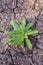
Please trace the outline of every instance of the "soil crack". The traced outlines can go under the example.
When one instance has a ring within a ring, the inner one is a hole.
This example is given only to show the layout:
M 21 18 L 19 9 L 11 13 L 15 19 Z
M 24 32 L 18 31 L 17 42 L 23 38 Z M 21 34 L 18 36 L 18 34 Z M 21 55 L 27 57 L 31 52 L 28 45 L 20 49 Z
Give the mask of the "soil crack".
M 12 63 L 14 64 L 11 65 L 15 65 L 13 60 L 12 55 L 9 49 L 6 50 L 8 51 L 11 58 Z

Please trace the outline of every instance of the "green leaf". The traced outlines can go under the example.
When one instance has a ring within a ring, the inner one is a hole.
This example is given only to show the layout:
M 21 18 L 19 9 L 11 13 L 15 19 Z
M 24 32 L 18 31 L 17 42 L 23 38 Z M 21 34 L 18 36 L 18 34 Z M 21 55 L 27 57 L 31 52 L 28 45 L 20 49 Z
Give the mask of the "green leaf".
M 18 30 L 20 27 L 20 25 L 17 20 L 15 23 L 14 21 L 11 21 L 10 23 L 12 27 L 13 25 L 14 30 Z
M 33 30 L 31 29 L 30 29 L 26 31 L 25 34 L 29 33 Z
M 31 30 L 30 32 L 28 31 L 25 33 L 30 36 L 34 36 L 38 34 L 38 30 Z
M 5 31 L 5 34 L 11 35 L 15 32 L 12 31 Z
M 8 44 L 13 46 L 14 44 L 14 40 L 12 39 L 8 39 L 7 42 Z
M 21 23 L 21 24 L 24 28 L 26 24 L 26 19 L 24 17 Z
M 23 36 L 19 34 L 20 35 L 15 35 L 14 37 L 10 37 L 12 38 L 8 40 L 8 43 L 11 43 L 13 45 L 19 45 L 24 41 L 24 37 Z
M 32 50 L 32 45 L 29 39 L 27 37 L 26 42 L 26 44 L 29 49 Z
M 23 27 L 20 23 L 16 21 L 16 22 L 11 21 L 11 23 L 10 23 L 14 28 L 14 30 L 19 30 L 23 33 L 24 32 L 24 28 Z
M 7 34 L 11 36 L 17 35 L 18 34 L 22 34 L 22 31 L 18 30 L 15 30 L 11 31 L 5 31 L 5 34 Z
M 20 45 L 21 48 L 24 48 L 24 40 Z
M 31 21 L 30 24 L 29 22 L 25 28 L 26 32 L 27 31 L 33 26 L 33 23 Z

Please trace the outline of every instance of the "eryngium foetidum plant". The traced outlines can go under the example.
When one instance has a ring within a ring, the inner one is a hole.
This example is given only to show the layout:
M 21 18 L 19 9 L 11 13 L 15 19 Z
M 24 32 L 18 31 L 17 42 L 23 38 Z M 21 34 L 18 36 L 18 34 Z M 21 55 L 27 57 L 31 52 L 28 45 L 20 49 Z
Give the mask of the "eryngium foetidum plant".
M 19 46 L 23 48 L 25 43 L 24 42 L 24 38 L 26 42 L 26 46 L 31 50 L 32 50 L 32 44 L 30 40 L 29 41 L 29 36 L 34 36 L 38 34 L 38 30 L 33 30 L 32 28 L 34 24 L 31 22 L 26 25 L 26 20 L 24 18 L 20 24 L 17 20 L 16 22 L 12 21 L 11 20 L 10 24 L 14 29 L 11 31 L 6 31 L 6 32 L 10 37 L 7 41 L 8 44 L 10 45 L 17 46 L 15 47 Z

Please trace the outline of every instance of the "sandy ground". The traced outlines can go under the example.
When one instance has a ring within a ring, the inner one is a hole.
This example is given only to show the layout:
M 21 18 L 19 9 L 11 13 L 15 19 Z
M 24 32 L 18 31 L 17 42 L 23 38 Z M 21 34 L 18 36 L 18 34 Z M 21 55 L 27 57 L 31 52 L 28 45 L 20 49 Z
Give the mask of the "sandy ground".
M 15 20 L 18 20 L 20 23 L 23 18 L 26 18 L 28 22 L 31 21 L 34 22 L 36 26 L 35 27 L 36 27 L 36 29 L 38 29 L 40 33 L 42 33 L 43 32 L 43 0 L 0 0 L 0 65 L 22 65 L 23 64 L 23 65 L 28 65 L 29 62 L 29 65 L 43 65 L 43 34 L 41 34 L 37 36 L 37 40 L 38 40 L 38 42 L 36 42 L 36 40 L 32 39 L 34 44 L 36 45 L 35 48 L 33 50 L 32 54 L 30 54 L 26 50 L 27 54 L 29 54 L 29 55 L 26 55 L 26 59 L 25 59 L 25 54 L 23 55 L 19 53 L 17 55 L 16 52 L 10 48 L 10 52 L 9 52 L 9 50 L 6 50 L 7 47 L 7 45 L 6 45 L 6 38 L 7 38 L 7 35 L 5 35 L 3 32 L 5 32 L 6 30 L 10 30 L 11 28 L 10 24 L 9 24 L 11 20 L 14 20 L 15 21 Z M 3 60 L 7 58 L 7 61 Z M 9 54 L 14 54 L 14 56 Z M 15 57 L 15 62 L 13 58 Z M 20 58 L 19 58 L 19 54 L 20 54 Z M 22 62 L 20 63 L 20 59 Z M 11 51 L 12 53 L 10 53 Z M 19 58 L 19 61 L 18 58 Z M 16 57 L 17 56 L 17 58 Z M 26 60 L 26 59 L 28 59 Z M 30 59 L 32 59 L 30 60 Z M 3 31 L 3 32 L 2 32 Z M 8 48 L 9 49 L 9 48 Z M 12 51 L 13 51 L 13 52 Z M 17 51 L 18 52 L 18 51 Z M 14 52 L 14 53 L 13 52 Z M 25 53 L 25 52 L 24 52 Z M 8 58 L 7 57 L 8 57 Z M 24 60 L 23 59 L 24 59 Z M 17 61 L 16 61 L 17 60 Z M 30 62 L 31 61 L 31 62 Z

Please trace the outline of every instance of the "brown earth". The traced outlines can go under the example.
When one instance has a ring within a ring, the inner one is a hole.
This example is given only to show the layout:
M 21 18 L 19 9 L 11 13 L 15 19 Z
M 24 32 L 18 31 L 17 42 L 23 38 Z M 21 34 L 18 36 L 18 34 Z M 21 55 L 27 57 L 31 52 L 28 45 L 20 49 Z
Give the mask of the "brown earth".
M 43 0 L 0 0 L 0 65 L 43 65 L 43 5 Z M 15 20 L 13 21 L 18 20 L 19 22 L 24 18 L 26 18 L 28 22 L 31 21 L 35 23 L 35 28 L 39 30 L 40 34 L 41 32 L 42 34 L 41 34 L 36 37 L 31 39 L 32 43 L 33 43 L 34 47 L 31 53 L 30 54 L 27 48 L 25 48 L 20 50 L 16 48 L 16 49 L 13 50 L 12 48 L 8 47 L 8 45 L 6 45 L 6 41 L 7 35 L 6 35 L 3 33 L 7 30 L 11 30 L 11 28 L 10 24 L 9 24 L 11 20 Z

